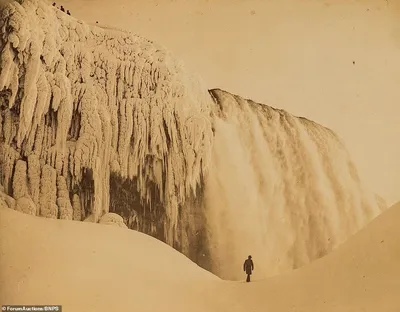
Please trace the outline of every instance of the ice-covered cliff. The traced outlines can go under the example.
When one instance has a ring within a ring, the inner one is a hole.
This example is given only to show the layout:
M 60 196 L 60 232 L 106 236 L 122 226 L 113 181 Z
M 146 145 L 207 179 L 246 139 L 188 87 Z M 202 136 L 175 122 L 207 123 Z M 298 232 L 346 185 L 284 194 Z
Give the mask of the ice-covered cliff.
M 164 49 L 146 40 L 128 33 L 91 27 L 42 2 L 26 1 L 21 5 L 14 1 L 1 12 L 1 71 L 0 75 L 2 151 L 2 179 L 6 192 L 17 198 L 30 198 L 36 206 L 37 214 L 45 217 L 82 219 L 92 215 L 95 221 L 110 208 L 110 185 L 127 178 L 135 182 L 130 190 L 149 214 L 157 205 L 155 198 L 159 198 L 168 217 L 160 222 L 168 242 L 173 243 L 179 208 L 196 188 L 209 160 L 212 138 L 210 115 L 211 100 L 206 90 L 183 71 L 180 64 Z
M 251 252 L 258 261 L 259 274 L 266 276 L 300 266 L 327 253 L 379 213 L 383 206 L 363 190 L 355 168 L 342 144 L 333 132 L 310 121 L 294 117 L 283 111 L 249 101 L 220 90 L 209 91 L 163 48 L 149 41 L 127 32 L 90 26 L 38 0 L 26 0 L 21 4 L 15 1 L 2 8 L 0 19 L 0 182 L 3 187 L 2 199 L 12 208 L 43 217 L 91 221 L 96 222 L 109 211 L 121 215 L 129 228 L 147 233 L 173 246 L 204 267 L 226 278 L 239 278 L 242 258 Z

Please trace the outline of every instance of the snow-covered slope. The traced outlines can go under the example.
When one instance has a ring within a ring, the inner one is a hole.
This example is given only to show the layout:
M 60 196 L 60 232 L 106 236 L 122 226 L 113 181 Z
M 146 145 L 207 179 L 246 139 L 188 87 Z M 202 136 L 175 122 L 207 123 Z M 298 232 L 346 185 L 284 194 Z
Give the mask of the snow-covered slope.
M 256 311 L 260 306 L 273 311 L 288 311 L 309 312 L 313 311 L 336 312 L 350 311 L 355 312 L 393 312 L 400 311 L 400 299 L 398 295 L 400 291 L 400 203 L 397 203 L 384 212 L 352 237 L 336 250 L 327 256 L 291 273 L 276 277 L 250 285 L 248 292 L 241 302 L 250 310 Z
M 22 214 L 3 207 L 0 202 L 0 304 L 38 304 L 46 302 L 50 304 L 62 304 L 65 311 L 117 311 L 123 307 L 143 311 L 155 311 L 161 308 L 182 308 L 186 305 L 191 305 L 193 299 L 198 292 L 192 289 L 194 284 L 205 287 L 208 281 L 219 281 L 217 277 L 199 267 L 184 256 L 167 245 L 147 235 L 134 231 L 108 226 L 99 226 L 94 224 L 61 220 L 47 220 Z M 195 307 L 192 311 L 202 311 Z M 176 290 L 181 288 L 182 295 Z
M 222 281 L 197 266 L 168 246 L 145 235 L 129 230 L 106 226 L 102 227 L 86 223 L 39 219 L 0 207 L 0 304 L 62 304 L 65 311 L 83 312 L 122 311 L 150 311 L 165 310 L 178 312 L 189 311 L 226 312 L 230 311 L 319 312 L 394 312 L 400 310 L 400 299 L 398 295 L 400 288 L 400 204 L 389 209 L 331 254 L 305 267 L 290 273 L 262 281 L 256 279 L 251 283 Z
M 90 26 L 39 0 L 26 0 L 21 3 L 15 1 L 2 8 L 0 19 L 0 181 L 8 207 L 42 217 L 97 222 L 109 212 L 120 214 L 128 227 L 151 235 L 169 244 L 202 266 L 224 278 L 235 279 L 241 277 L 237 269 L 249 253 L 259 259 L 258 274 L 265 277 L 299 267 L 328 253 L 376 216 L 385 206 L 364 190 L 356 169 L 340 139 L 330 130 L 303 118 L 297 118 L 284 111 L 250 101 L 221 90 L 207 90 L 199 80 L 186 72 L 182 64 L 163 48 L 156 44 L 127 32 Z

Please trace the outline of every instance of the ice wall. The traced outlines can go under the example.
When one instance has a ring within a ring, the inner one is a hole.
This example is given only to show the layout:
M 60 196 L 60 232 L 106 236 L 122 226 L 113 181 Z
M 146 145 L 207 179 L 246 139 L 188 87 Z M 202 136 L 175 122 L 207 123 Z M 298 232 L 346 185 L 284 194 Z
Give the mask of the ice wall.
M 0 19 L 0 166 L 1 200 L 11 208 L 42 217 L 90 221 L 110 224 L 108 212 L 117 213 L 129 228 L 144 232 L 164 241 L 182 252 L 200 265 L 224 278 L 233 279 L 242 278 L 242 261 L 251 253 L 256 263 L 258 277 L 270 276 L 305 264 L 327 253 L 364 225 L 383 209 L 373 196 L 363 190 L 355 168 L 343 145 L 333 132 L 308 120 L 294 117 L 283 111 L 249 101 L 220 90 L 209 91 L 163 48 L 147 40 L 126 32 L 90 26 L 40 1 L 26 0 L 21 4 L 15 1 L 2 8 Z M 116 224 L 122 224 L 121 220 L 113 219 Z
M 213 134 L 209 115 L 212 102 L 206 89 L 195 79 L 186 74 L 181 65 L 163 48 L 149 41 L 129 33 L 89 26 L 42 2 L 33 0 L 20 3 L 15 1 L 2 9 L 0 27 L 1 70 L 0 75 L 1 121 L 1 181 L 7 194 L 33 199 L 37 207 L 36 214 L 52 218 L 84 219 L 90 216 L 95 222 L 110 209 L 110 174 L 133 181 L 139 202 L 151 211 L 155 192 L 162 204 L 164 219 L 162 224 L 165 240 L 172 244 L 175 239 L 180 207 L 185 205 L 185 200 L 195 193 L 209 161 Z M 66 197 L 66 187 L 69 191 L 69 203 Z

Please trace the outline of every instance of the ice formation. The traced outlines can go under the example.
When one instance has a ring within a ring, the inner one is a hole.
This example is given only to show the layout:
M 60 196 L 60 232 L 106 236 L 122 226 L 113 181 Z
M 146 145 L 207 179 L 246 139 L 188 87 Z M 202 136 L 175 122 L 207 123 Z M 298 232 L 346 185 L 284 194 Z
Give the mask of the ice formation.
M 195 191 L 209 160 L 212 140 L 211 122 L 209 118 L 211 101 L 205 89 L 183 71 L 181 64 L 162 48 L 146 40 L 125 32 L 108 30 L 89 26 L 40 1 L 26 1 L 21 5 L 17 2 L 13 2 L 1 11 L 1 71 L 0 75 L 2 143 L 2 180 L 6 193 L 19 197 L 28 195 L 40 208 L 37 214 L 51 218 L 81 219 L 92 213 L 95 221 L 109 211 L 110 175 L 115 174 L 123 178 L 135 179 L 138 193 L 142 202 L 153 205 L 149 185 L 154 184 L 159 197 L 169 217 L 167 222 L 166 241 L 173 242 L 179 207 L 185 205 L 185 199 Z M 68 189 L 73 201 L 68 199 Z
M 144 232 L 168 243 L 202 266 L 225 278 L 238 279 L 242 261 L 250 252 L 257 259 L 259 275 L 268 276 L 303 265 L 327 253 L 368 222 L 385 207 L 363 190 L 355 168 L 341 142 L 333 132 L 308 120 L 294 117 L 285 112 L 235 96 L 221 90 L 207 90 L 197 78 L 188 74 L 180 63 L 163 47 L 127 32 L 90 26 L 38 0 L 21 2 L 11 2 L 0 10 L 0 183 L 3 187 L 0 193 L 0 201 L 11 208 L 42 217 L 116 224 Z
M 125 228 L 127 227 L 124 222 L 122 217 L 117 214 L 113 213 L 108 213 L 104 215 L 103 215 L 99 221 L 100 224 L 112 225 L 120 227 Z

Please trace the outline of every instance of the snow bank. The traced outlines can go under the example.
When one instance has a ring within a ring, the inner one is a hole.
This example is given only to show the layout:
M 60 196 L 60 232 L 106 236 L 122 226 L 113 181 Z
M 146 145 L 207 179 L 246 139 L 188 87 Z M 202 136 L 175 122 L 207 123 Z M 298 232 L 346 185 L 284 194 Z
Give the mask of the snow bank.
M 400 205 L 398 204 L 377 218 L 368 226 L 331 254 L 299 270 L 263 281 L 255 280 L 250 284 L 243 282 L 224 282 L 200 268 L 167 245 L 144 234 L 115 227 L 100 227 L 93 224 L 58 220 L 46 220 L 19 213 L 6 208 L 0 208 L 0 251 L 1 255 L 0 302 L 6 304 L 62 304 L 64 310 L 77 312 L 138 310 L 149 311 L 169 310 L 179 312 L 188 311 L 211 311 L 219 312 L 264 311 L 285 312 L 289 311 L 310 312 L 324 311 L 331 312 L 359 312 L 400 311 L 400 300 L 398 294 L 400 287 Z

